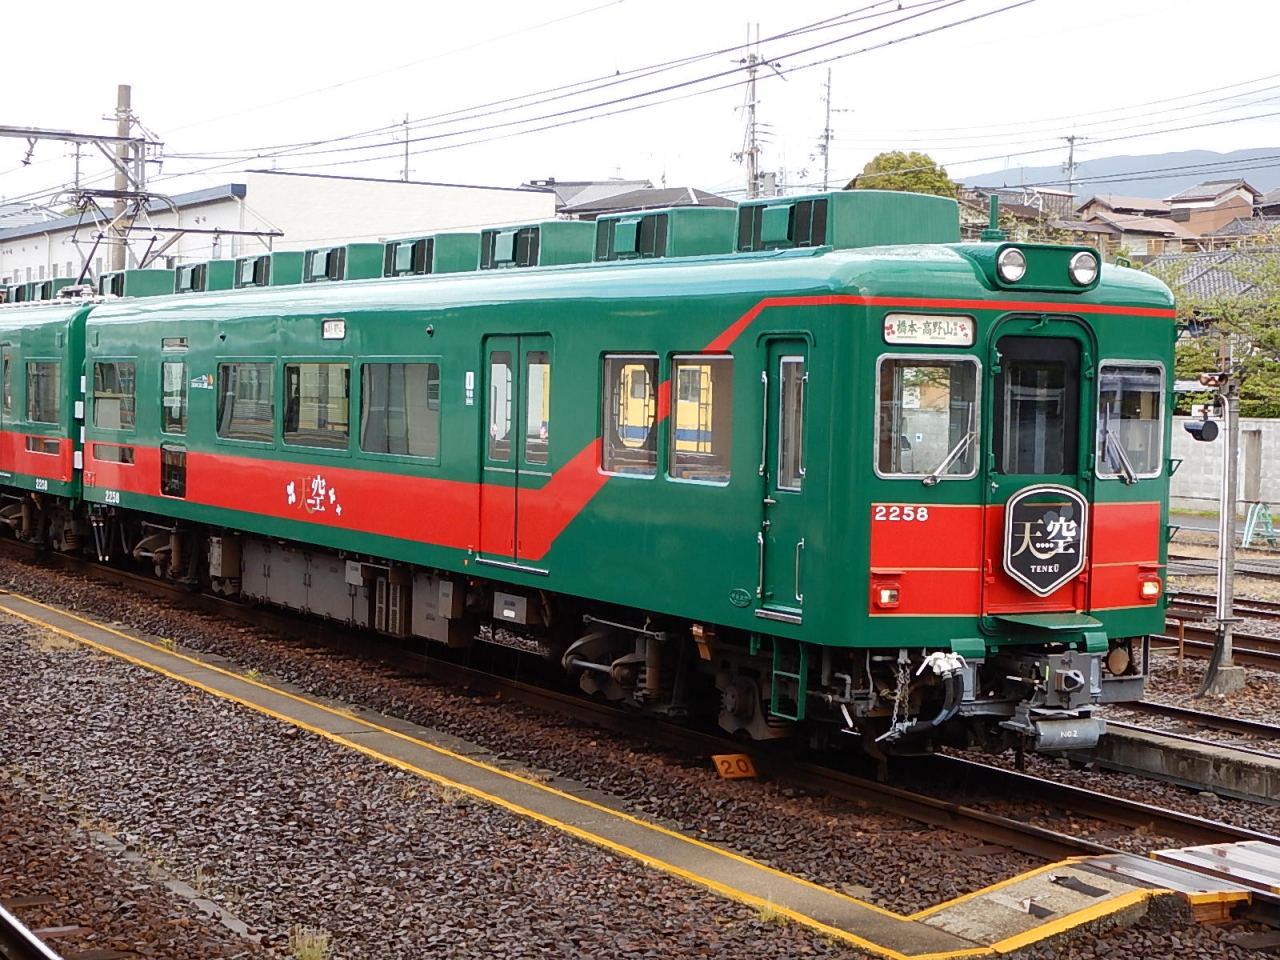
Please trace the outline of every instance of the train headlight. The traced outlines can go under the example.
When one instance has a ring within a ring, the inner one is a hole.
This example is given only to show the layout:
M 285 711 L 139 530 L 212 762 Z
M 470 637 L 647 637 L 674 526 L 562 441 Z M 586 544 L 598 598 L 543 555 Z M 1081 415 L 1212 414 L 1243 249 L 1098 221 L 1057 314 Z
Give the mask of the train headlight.
M 1069 262 L 1069 273 L 1072 281 L 1082 287 L 1091 285 L 1097 278 L 1099 270 L 1099 262 L 1097 257 L 1094 253 L 1087 251 L 1081 251 L 1072 256 Z
M 1153 600 L 1157 598 L 1161 595 L 1163 588 L 1163 584 L 1160 578 L 1156 577 L 1145 577 L 1141 580 L 1140 593 L 1143 600 Z
M 997 260 L 997 271 L 1001 279 L 1008 283 L 1015 283 L 1022 279 L 1026 272 L 1027 263 L 1024 253 L 1016 247 L 1007 247 L 999 253 Z

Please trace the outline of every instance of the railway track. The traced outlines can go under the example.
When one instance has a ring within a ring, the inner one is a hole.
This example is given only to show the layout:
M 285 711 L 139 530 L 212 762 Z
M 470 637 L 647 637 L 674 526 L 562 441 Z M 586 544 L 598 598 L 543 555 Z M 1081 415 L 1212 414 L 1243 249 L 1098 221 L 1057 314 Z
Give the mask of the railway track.
M 1217 559 L 1186 555 L 1170 554 L 1168 560 L 1170 574 L 1189 576 L 1211 576 L 1217 573 Z M 1280 580 L 1280 560 L 1275 561 L 1237 557 L 1235 568 L 1236 576 L 1246 576 L 1254 579 L 1270 581 Z
M 1152 645 L 1181 648 L 1188 656 L 1207 659 L 1212 652 L 1216 636 L 1216 631 L 1191 617 L 1179 617 L 1175 615 L 1166 621 L 1166 634 L 1151 637 Z M 1280 670 L 1280 639 L 1232 631 L 1233 658 L 1237 664 Z
M 1113 825 L 1121 825 L 1186 844 L 1272 838 L 1266 835 L 1125 799 L 1079 789 L 968 760 L 939 756 L 902 762 L 903 772 L 921 775 L 934 788 L 928 793 L 876 782 L 875 778 L 782 756 L 765 746 L 755 747 L 690 728 L 637 717 L 610 706 L 496 676 L 399 647 L 371 634 L 354 632 L 333 624 L 305 621 L 283 611 L 246 607 L 133 574 L 61 557 L 47 562 L 97 579 L 128 586 L 143 593 L 218 616 L 234 618 L 349 653 L 372 657 L 403 671 L 426 676 L 475 693 L 494 696 L 614 732 L 635 736 L 686 753 L 703 756 L 748 752 L 762 774 L 813 791 L 886 811 L 1047 860 L 1118 851 L 1107 845 L 944 799 L 962 788 L 1005 800 L 1015 798 Z
M 1253 738 L 1280 742 L 1280 727 L 1270 724 L 1241 717 L 1218 715 L 1178 706 L 1147 701 L 1138 701 L 1121 705 L 1123 709 L 1179 722 L 1191 727 L 1228 733 Z M 1108 719 L 1108 726 L 1132 727 L 1132 725 Z M 1157 731 L 1165 735 L 1167 731 Z
M 1175 596 L 1170 605 L 1170 612 L 1213 616 L 1216 609 L 1216 598 L 1211 594 L 1184 592 Z M 1236 616 L 1266 621 L 1280 620 L 1280 602 L 1237 598 L 1233 603 L 1233 610 Z
M 6 906 L 16 906 L 24 901 L 19 900 L 7 900 L 0 904 L 0 956 L 7 960 L 64 960 L 61 956 L 48 947 L 36 934 L 25 926 Z M 108 955 L 123 957 L 126 955 L 110 952 Z M 38 898 L 43 902 L 49 898 Z

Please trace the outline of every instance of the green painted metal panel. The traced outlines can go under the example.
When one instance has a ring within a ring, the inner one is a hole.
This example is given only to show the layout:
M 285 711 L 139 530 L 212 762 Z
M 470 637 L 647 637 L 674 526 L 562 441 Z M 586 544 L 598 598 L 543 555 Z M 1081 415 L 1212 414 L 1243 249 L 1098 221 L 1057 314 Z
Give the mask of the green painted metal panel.
M 595 259 L 599 261 L 641 258 L 679 257 L 727 254 L 733 251 L 737 215 L 734 208 L 687 206 L 640 212 L 608 215 L 597 218 Z
M 270 492 L 273 514 L 123 492 L 125 506 L 476 575 L 474 543 L 434 543 L 410 530 L 440 528 L 443 495 L 475 498 L 447 502 L 448 515 L 478 516 L 485 442 L 493 425 L 487 415 L 485 337 L 550 337 L 549 417 L 523 420 L 522 429 L 544 442 L 548 461 L 521 473 L 521 512 L 554 482 L 553 493 L 585 482 L 592 490 L 538 557 L 529 559 L 547 575 L 513 568 L 487 574 L 516 583 L 777 637 L 842 647 L 897 645 L 975 651 L 1063 637 L 1041 622 L 992 621 L 976 616 L 872 616 L 869 612 L 872 504 L 982 505 L 983 478 L 945 480 L 932 486 L 874 475 L 876 363 L 881 354 L 909 349 L 884 342 L 885 301 L 984 301 L 972 314 L 977 338 L 972 347 L 910 346 L 913 353 L 974 356 L 991 376 L 990 337 L 1022 295 L 998 289 L 974 268 L 968 245 L 899 251 L 806 249 L 612 266 L 603 264 L 430 276 L 295 291 L 264 289 L 102 304 L 89 315 L 89 344 L 95 357 L 138 357 L 137 437 L 159 438 L 163 339 L 188 337 L 188 379 L 213 378 L 227 358 L 265 358 L 275 367 L 278 418 L 284 365 L 290 358 L 350 365 L 350 444 L 327 451 L 288 445 L 277 431 L 263 444 L 217 437 L 217 389 L 191 389 L 186 446 L 192 463 L 233 463 L 240 490 Z M 781 357 L 769 345 L 807 337 L 805 410 L 818 411 L 805 422 L 805 509 L 779 522 L 779 554 L 763 557 L 778 590 L 794 584 L 797 552 L 802 576 L 799 622 L 761 619 L 755 593 L 761 577 L 762 458 L 776 465 L 778 449 L 761 441 L 762 372 L 773 376 Z M 367 453 L 360 446 L 362 366 L 380 358 L 429 360 L 439 365 L 438 454 L 433 458 Z M 1139 273 L 1107 268 L 1093 291 L 1040 297 L 1051 309 L 1076 313 L 1092 332 L 1091 356 L 1172 362 L 1171 320 L 1141 314 L 1171 307 L 1167 289 Z M 653 427 L 656 468 L 652 474 L 599 473 L 602 352 L 654 357 L 658 383 L 671 383 L 672 416 Z M 702 483 L 671 475 L 672 446 L 681 443 L 680 384 L 671 382 L 675 357 L 699 355 L 712 344 L 732 359 L 733 381 L 723 387 L 734 414 L 726 482 Z M 363 533 L 286 505 L 286 485 L 269 472 L 279 462 L 294 480 L 342 471 L 351 517 L 365 496 L 382 516 L 392 482 L 414 492 L 396 501 L 403 532 Z M 1120 637 L 1159 631 L 1163 609 L 1156 606 L 1090 611 L 1092 623 L 1069 628 Z M 1094 503 L 1158 502 L 1167 523 L 1164 481 L 1094 483 Z M 319 321 L 328 315 L 346 318 L 345 338 L 325 341 Z M 917 547 L 926 557 L 934 544 L 922 526 Z M 1120 305 L 1134 307 L 1132 315 L 1088 312 Z M 494 480 L 490 491 L 512 489 L 516 481 Z M 99 487 L 85 497 L 105 502 Z
M 439 274 L 474 271 L 479 269 L 481 237 L 479 233 L 444 233 L 433 236 L 433 255 L 430 273 Z
M 145 269 L 141 270 L 127 270 L 104 273 L 99 281 L 98 290 L 100 294 L 121 297 L 146 297 L 167 295 L 174 293 L 175 276 L 172 270 Z
M 998 614 L 996 619 L 1020 626 L 1027 626 L 1050 631 L 1075 631 L 1102 626 L 1101 622 L 1092 616 L 1076 613 L 1041 613 L 1039 614 Z
M 986 642 L 983 638 L 965 637 L 951 638 L 950 645 L 951 651 L 970 660 L 982 659 L 986 653 Z
M 958 204 L 950 198 L 887 191 L 855 190 L 747 201 L 738 207 L 738 232 L 736 248 L 742 252 L 778 248 L 831 246 L 844 249 L 883 245 L 950 243 L 960 240 Z

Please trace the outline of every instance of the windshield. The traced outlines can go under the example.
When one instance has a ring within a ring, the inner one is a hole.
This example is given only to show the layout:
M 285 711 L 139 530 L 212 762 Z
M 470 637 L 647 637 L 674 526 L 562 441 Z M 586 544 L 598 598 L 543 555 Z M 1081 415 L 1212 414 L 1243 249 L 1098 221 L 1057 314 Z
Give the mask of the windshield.
M 1105 477 L 1122 477 L 1131 482 L 1133 478 L 1158 476 L 1161 472 L 1164 379 L 1162 369 L 1155 365 L 1103 363 L 1099 375 L 1097 453 L 1098 475 Z
M 972 477 L 976 472 L 977 445 L 971 442 L 978 429 L 978 363 L 972 358 L 916 357 L 882 357 L 878 383 L 879 408 L 877 438 L 877 471 L 882 475 L 947 478 Z

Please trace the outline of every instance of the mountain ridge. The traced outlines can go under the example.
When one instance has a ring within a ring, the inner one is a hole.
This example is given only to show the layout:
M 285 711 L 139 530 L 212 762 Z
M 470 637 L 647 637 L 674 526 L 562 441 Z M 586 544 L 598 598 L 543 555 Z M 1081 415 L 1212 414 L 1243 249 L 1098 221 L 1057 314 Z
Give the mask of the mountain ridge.
M 1241 178 L 1264 194 L 1280 185 L 1280 147 L 1258 147 L 1220 153 L 1208 150 L 1194 150 L 1145 155 L 1123 155 L 1078 161 L 1073 191 L 1079 203 L 1099 194 L 1165 199 L 1203 181 Z M 974 187 L 1027 186 L 1066 187 L 1066 179 L 1060 164 L 1036 167 L 1020 167 L 959 178 L 965 185 Z

